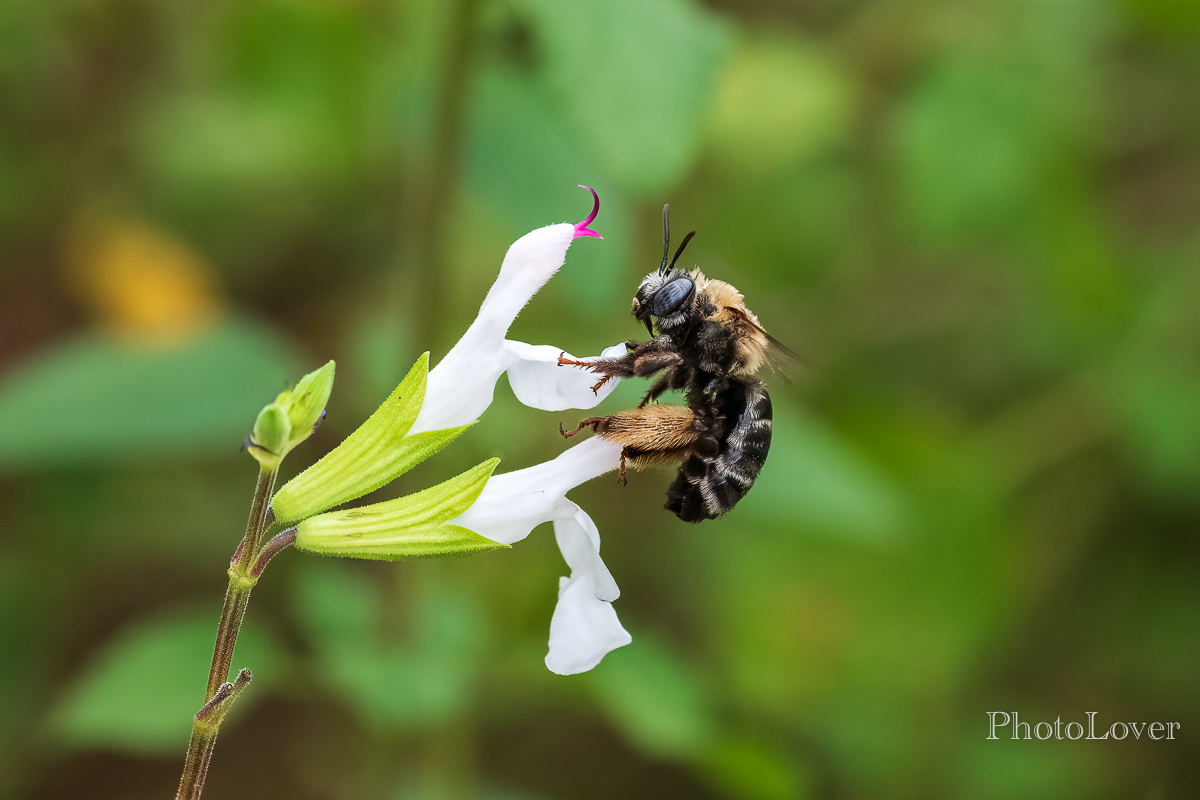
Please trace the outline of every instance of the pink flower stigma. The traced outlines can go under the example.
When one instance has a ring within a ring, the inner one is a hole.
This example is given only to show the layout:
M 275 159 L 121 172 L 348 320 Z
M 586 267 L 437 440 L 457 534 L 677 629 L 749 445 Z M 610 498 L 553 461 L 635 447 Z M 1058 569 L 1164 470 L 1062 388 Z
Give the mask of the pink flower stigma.
M 594 199 L 594 204 L 591 213 L 582 221 L 574 224 L 575 232 L 572 239 L 591 236 L 602 240 L 602 236 L 588 227 L 593 222 L 597 215 L 599 210 L 599 199 L 597 193 L 590 187 L 583 185 L 577 185 L 581 188 L 588 190 L 592 195 Z

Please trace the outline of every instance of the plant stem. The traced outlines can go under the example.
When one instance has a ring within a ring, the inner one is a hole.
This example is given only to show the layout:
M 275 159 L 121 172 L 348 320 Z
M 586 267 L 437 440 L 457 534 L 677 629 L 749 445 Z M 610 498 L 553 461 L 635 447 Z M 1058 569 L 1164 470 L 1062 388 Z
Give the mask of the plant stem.
M 228 572 L 230 578 L 221 615 L 205 699 L 211 700 L 221 685 L 227 682 L 237 636 L 249 599 L 250 593 L 257 579 L 251 575 L 251 568 L 255 561 L 266 525 L 267 512 L 276 477 L 277 471 L 263 467 L 260 471 L 246 533 L 236 552 Z
M 220 725 L 236 697 L 250 680 L 249 670 L 242 670 L 235 685 L 227 682 L 237 638 L 253 587 L 265 563 L 256 567 L 264 534 L 268 526 L 269 506 L 276 478 L 276 469 L 261 467 L 246 532 L 233 557 L 228 571 L 229 582 L 221 614 L 205 697 L 205 706 L 196 714 L 176 800 L 194 800 L 200 797 Z M 283 547 L 276 546 L 268 558 Z
M 240 693 L 251 681 L 250 670 L 242 669 L 235 683 L 224 683 L 215 696 L 195 715 L 193 728 L 177 798 L 199 798 L 211 759 L 220 725 Z
M 213 750 L 215 746 L 216 733 L 195 721 L 185 760 L 185 764 L 179 788 L 176 796 L 177 800 L 199 798 L 201 793 Z

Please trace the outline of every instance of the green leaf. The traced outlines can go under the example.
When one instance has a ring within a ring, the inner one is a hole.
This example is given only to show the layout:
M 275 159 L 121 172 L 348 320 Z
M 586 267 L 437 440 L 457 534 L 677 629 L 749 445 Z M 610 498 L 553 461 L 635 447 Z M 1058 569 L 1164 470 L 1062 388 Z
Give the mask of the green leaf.
M 1157 489 L 1188 495 L 1200 478 L 1200 349 L 1195 346 L 1195 303 L 1200 294 L 1200 284 L 1193 271 L 1186 270 L 1165 279 L 1143 301 L 1139 320 L 1105 376 L 1107 393 L 1127 445 L 1139 463 L 1138 477 Z
M 347 650 L 361 650 L 368 647 L 383 628 L 381 621 L 383 602 L 378 586 L 370 580 L 365 580 L 356 565 L 324 559 L 304 559 L 295 567 L 298 573 L 294 585 L 297 614 L 308 635 L 319 647 L 330 651 Z
M 174 754 L 182 751 L 190 736 L 192 716 L 202 707 L 217 624 L 216 608 L 182 610 L 133 624 L 110 641 L 62 696 L 50 720 L 51 731 L 72 747 L 97 747 L 144 754 Z M 250 698 L 261 697 L 263 685 L 278 677 L 284 659 L 277 644 L 252 625 L 243 625 L 233 660 L 234 668 L 249 667 L 255 676 Z M 241 704 L 233 722 L 244 714 L 246 706 Z
M 569 14 L 554 0 L 522 0 L 521 7 L 534 18 L 545 54 L 546 79 L 579 137 L 630 193 L 644 198 L 676 184 L 685 174 L 698 150 L 704 118 L 728 40 L 726 28 L 715 16 L 686 0 L 589 0 L 572 4 Z
M 0 389 L 0 467 L 10 471 L 208 454 L 229 455 L 239 447 L 265 397 L 273 395 L 295 369 L 296 360 L 288 345 L 275 335 L 255 325 L 234 320 L 180 345 L 151 348 L 108 337 L 84 336 L 44 351 L 10 373 Z
M 499 461 L 493 458 L 443 483 L 412 495 L 372 505 L 310 517 L 297 526 L 296 548 L 330 555 L 391 560 L 424 556 L 461 555 L 508 547 L 462 527 L 447 523 L 467 510 L 482 491 Z
M 336 448 L 282 487 L 273 498 L 272 507 L 279 522 L 289 523 L 301 520 L 366 494 L 386 484 L 443 448 L 470 425 L 407 436 L 420 410 L 424 398 L 428 367 L 428 353 L 424 353 L 408 374 L 374 414 Z
M 934 244 L 956 243 L 985 234 L 1011 235 L 1032 218 L 1061 214 L 1065 204 L 1077 203 L 1077 184 L 1065 177 L 1086 166 L 1095 118 L 1091 105 L 1101 82 L 1094 54 L 1103 24 L 1092 3 L 1064 2 L 1040 4 L 1016 15 L 1005 36 L 963 37 L 942 58 L 935 60 L 897 112 L 895 125 L 899 173 L 904 191 L 900 208 L 909 213 L 918 233 Z
M 911 210 L 922 229 L 932 235 L 951 236 L 985 227 L 1012 211 L 1034 191 L 1040 159 L 1028 120 L 1031 114 L 1023 80 L 997 67 L 952 63 L 935 72 L 917 89 L 900 117 L 900 163 Z

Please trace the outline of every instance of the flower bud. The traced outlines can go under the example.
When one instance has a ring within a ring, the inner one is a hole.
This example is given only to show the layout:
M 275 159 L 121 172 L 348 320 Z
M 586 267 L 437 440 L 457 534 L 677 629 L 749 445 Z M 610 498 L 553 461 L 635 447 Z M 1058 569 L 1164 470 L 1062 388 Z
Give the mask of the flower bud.
M 273 403 L 263 408 L 256 421 L 249 448 L 251 455 L 265 467 L 276 470 L 285 455 L 310 436 L 323 413 L 331 391 L 334 377 L 335 363 L 331 361 L 321 368 L 302 377 L 296 386 L 279 394 Z
M 331 360 L 319 369 L 309 373 L 301 378 L 294 388 L 280 395 L 276 402 L 282 404 L 287 395 L 286 406 L 291 428 L 291 435 L 287 450 L 292 449 L 311 435 L 324 413 L 333 385 L 335 369 L 335 363 Z
M 264 407 L 258 415 L 250 442 L 249 452 L 263 466 L 273 469 L 277 468 L 287 448 L 291 432 L 291 424 L 285 407 L 276 402 Z

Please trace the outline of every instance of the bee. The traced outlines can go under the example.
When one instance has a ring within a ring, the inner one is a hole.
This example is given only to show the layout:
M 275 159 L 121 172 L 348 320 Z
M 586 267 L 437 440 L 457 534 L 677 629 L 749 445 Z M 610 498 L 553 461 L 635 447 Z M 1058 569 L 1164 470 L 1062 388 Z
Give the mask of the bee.
M 662 264 L 642 281 L 632 302 L 632 315 L 645 325 L 652 339 L 647 342 L 627 341 L 627 355 L 583 362 L 560 356 L 558 364 L 581 367 L 602 376 L 594 391 L 613 378 L 658 376 L 636 409 L 607 416 L 586 418 L 572 431 L 559 430 L 566 439 L 589 427 L 601 437 L 622 445 L 619 480 L 625 484 L 627 465 L 638 469 L 659 464 L 679 463 L 678 474 L 668 489 L 665 507 L 687 523 L 716 518 L 732 509 L 751 489 L 767 458 L 772 432 L 772 407 L 768 393 L 756 374 L 767 360 L 772 345 L 789 355 L 794 355 L 766 333 L 737 290 L 730 283 L 706 278 L 698 268 L 686 273 L 674 266 L 696 232 L 688 232 L 670 261 L 669 205 L 663 208 L 664 245 Z M 656 403 L 668 389 L 685 392 L 686 405 Z

